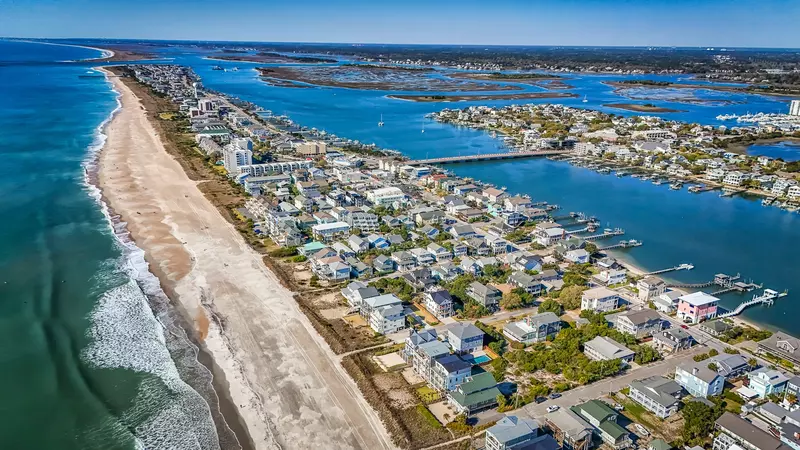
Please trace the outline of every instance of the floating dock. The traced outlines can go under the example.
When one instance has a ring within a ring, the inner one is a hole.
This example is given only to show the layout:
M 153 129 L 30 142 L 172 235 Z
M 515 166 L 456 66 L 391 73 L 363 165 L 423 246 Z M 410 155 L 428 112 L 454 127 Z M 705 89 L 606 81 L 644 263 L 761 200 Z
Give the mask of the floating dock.
M 774 300 L 788 295 L 788 291 L 780 292 L 770 289 L 765 289 L 763 293 L 759 296 L 754 295 L 752 299 L 741 303 L 733 310 L 719 315 L 717 317 L 718 319 L 722 319 L 740 314 L 747 308 L 759 304 L 763 304 L 767 306 L 771 306 L 774 304 Z

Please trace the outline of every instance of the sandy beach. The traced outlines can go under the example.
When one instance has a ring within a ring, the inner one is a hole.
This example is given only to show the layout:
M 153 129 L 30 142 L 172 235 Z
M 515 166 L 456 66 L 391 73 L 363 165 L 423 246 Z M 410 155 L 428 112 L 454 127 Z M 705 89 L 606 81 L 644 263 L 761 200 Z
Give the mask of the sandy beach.
M 288 291 L 238 233 L 205 197 L 166 150 L 135 94 L 118 78 L 111 76 L 110 80 L 121 95 L 122 108 L 106 128 L 108 138 L 100 156 L 99 184 L 111 208 L 122 217 L 138 246 L 144 250 L 153 273 L 158 276 L 166 292 L 193 318 L 206 348 L 227 379 L 229 395 L 243 420 L 256 449 L 389 449 L 394 447 L 379 418 L 342 367 L 339 359 L 315 331 Z

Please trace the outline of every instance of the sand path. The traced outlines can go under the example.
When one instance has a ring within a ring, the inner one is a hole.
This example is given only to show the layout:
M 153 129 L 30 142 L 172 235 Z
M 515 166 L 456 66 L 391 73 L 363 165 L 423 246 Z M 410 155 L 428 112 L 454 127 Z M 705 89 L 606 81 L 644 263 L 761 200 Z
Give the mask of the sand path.
M 238 233 L 202 194 L 165 149 L 134 93 L 118 79 L 109 77 L 121 95 L 122 108 L 107 127 L 108 139 L 100 157 L 100 185 L 113 210 L 122 216 L 138 246 L 144 249 L 153 270 L 192 316 L 213 312 L 222 319 L 224 330 L 212 322 L 205 343 L 228 381 L 230 394 L 246 424 L 257 449 L 385 449 L 394 448 L 376 413 L 367 403 L 325 342 L 314 330 L 291 296 Z

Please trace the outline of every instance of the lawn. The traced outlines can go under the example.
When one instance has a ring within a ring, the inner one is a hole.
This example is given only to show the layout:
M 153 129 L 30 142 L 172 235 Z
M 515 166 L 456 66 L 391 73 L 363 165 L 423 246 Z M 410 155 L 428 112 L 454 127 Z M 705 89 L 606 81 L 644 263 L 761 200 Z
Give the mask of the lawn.
M 439 400 L 441 396 L 438 391 L 426 385 L 416 389 L 417 394 L 420 399 L 426 404 L 432 403 Z

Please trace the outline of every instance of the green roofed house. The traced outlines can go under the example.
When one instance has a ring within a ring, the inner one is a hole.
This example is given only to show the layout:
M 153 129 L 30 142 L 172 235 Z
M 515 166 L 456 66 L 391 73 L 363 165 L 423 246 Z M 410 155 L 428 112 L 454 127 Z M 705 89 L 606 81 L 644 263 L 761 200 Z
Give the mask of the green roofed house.
M 670 450 L 673 448 L 669 444 L 664 441 L 660 439 L 656 439 L 652 441 L 651 441 L 649 445 L 648 446 L 648 450 Z
M 629 434 L 624 428 L 617 423 L 618 413 L 607 404 L 598 400 L 591 400 L 587 402 L 570 408 L 593 427 L 594 433 L 600 437 L 603 442 L 616 449 L 629 448 L 632 444 Z
M 478 411 L 496 406 L 498 404 L 496 397 L 501 394 L 491 373 L 483 372 L 471 376 L 464 382 L 457 386 L 455 390 L 448 393 L 448 399 L 451 405 L 460 413 L 468 415 Z

